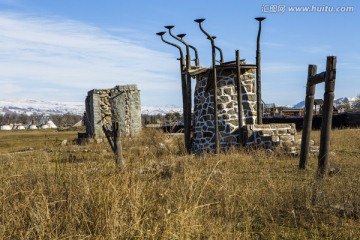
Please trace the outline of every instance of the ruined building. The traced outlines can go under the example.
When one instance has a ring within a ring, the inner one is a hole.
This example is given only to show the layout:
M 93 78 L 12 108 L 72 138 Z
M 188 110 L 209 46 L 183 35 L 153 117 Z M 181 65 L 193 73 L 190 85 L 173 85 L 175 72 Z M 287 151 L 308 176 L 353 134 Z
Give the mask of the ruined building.
M 136 85 L 125 85 L 123 86 L 116 86 L 111 89 L 94 89 L 89 91 L 85 101 L 86 110 L 85 119 L 87 137 L 100 139 L 105 137 L 104 129 L 111 130 L 114 122 L 118 122 L 121 129 L 121 136 L 134 136 L 141 132 L 141 113 L 140 90 L 138 90 Z

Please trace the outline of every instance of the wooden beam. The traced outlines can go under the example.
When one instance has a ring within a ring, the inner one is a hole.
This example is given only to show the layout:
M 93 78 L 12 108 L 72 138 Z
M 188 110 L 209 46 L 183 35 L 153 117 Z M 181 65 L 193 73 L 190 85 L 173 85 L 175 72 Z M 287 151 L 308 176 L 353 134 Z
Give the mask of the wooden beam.
M 236 84 L 237 90 L 238 110 L 238 140 L 239 148 L 243 143 L 242 135 L 243 119 L 243 108 L 242 97 L 242 93 L 241 88 L 242 90 L 241 77 L 240 58 L 240 51 L 238 50 L 236 50 Z
M 320 144 L 320 148 L 318 158 L 318 170 L 317 172 L 319 177 L 323 177 L 327 173 L 329 164 L 330 146 L 330 138 L 332 122 L 333 108 L 334 94 L 336 74 L 336 64 L 337 60 L 335 56 L 328 56 L 327 59 L 326 70 L 325 91 L 324 96 L 323 113 L 321 129 Z
M 310 77 L 310 80 L 309 78 L 310 85 L 314 85 L 320 83 L 325 82 L 325 80 L 326 72 L 322 72 L 320 73 Z
M 301 144 L 301 148 L 299 166 L 300 169 L 306 169 L 307 164 L 308 162 L 309 152 L 310 142 L 310 138 L 312 127 L 313 112 L 314 102 L 315 89 L 315 85 L 311 84 L 311 78 L 316 75 L 317 69 L 317 65 L 309 65 L 308 70 L 308 76 L 306 89 L 305 108 L 305 115 L 303 121 L 302 139 Z

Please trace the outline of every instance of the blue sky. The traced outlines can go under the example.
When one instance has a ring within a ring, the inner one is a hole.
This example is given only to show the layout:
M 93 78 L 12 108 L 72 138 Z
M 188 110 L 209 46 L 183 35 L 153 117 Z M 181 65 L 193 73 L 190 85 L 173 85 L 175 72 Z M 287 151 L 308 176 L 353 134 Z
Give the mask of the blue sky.
M 254 17 L 265 16 L 261 40 L 262 58 L 262 77 L 263 99 L 266 103 L 287 104 L 294 104 L 304 99 L 308 64 L 317 64 L 319 72 L 325 70 L 326 56 L 333 55 L 338 57 L 335 97 L 352 97 L 360 94 L 360 33 L 358 28 L 360 4 L 356 1 L 311 1 L 291 0 L 285 1 L 271 0 L 244 1 L 236 0 L 217 1 L 211 0 L 192 0 L 174 1 L 156 0 L 152 1 L 138 0 L 127 1 L 117 0 L 98 1 L 92 0 L 62 1 L 36 0 L 0 0 L 0 99 L 11 99 L 22 98 L 57 101 L 83 101 L 88 90 L 96 88 L 110 88 L 116 85 L 136 83 L 141 90 L 142 98 L 142 105 L 152 106 L 181 105 L 181 86 L 177 50 L 163 43 L 155 33 L 164 30 L 163 25 L 175 25 L 174 33 L 187 33 L 186 40 L 199 49 L 200 64 L 208 67 L 211 63 L 211 52 L 210 45 L 193 20 L 200 17 L 207 18 L 203 26 L 210 33 L 217 36 L 216 44 L 223 49 L 226 61 L 235 60 L 235 50 L 240 49 L 241 58 L 245 58 L 248 63 L 255 63 L 256 40 L 258 25 Z M 317 7 L 353 7 L 353 12 L 289 12 L 292 6 Z M 272 6 L 285 6 L 285 12 L 270 12 Z M 321 98 L 323 94 L 323 85 L 318 85 L 317 90 L 317 97 Z

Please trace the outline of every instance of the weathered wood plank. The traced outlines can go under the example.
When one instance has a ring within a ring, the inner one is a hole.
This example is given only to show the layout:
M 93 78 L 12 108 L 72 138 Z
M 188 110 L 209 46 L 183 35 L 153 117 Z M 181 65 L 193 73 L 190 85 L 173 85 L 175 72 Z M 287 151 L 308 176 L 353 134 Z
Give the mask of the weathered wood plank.
M 334 94 L 336 74 L 336 63 L 337 61 L 336 56 L 328 56 L 327 59 L 326 70 L 325 91 L 324 95 L 323 116 L 321 130 L 320 143 L 320 147 L 318 159 L 318 170 L 317 172 L 319 177 L 323 177 L 327 173 L 329 164 L 330 142 L 331 128 L 332 122 L 333 108 Z
M 311 78 L 316 75 L 317 69 L 317 65 L 309 65 L 308 70 L 308 76 L 306 89 L 305 108 L 305 114 L 303 122 L 303 129 L 302 134 L 301 149 L 299 165 L 300 170 L 301 169 L 305 169 L 307 165 L 309 154 L 310 139 L 310 135 L 312 127 L 313 112 L 314 102 L 315 89 L 315 85 L 311 84 Z

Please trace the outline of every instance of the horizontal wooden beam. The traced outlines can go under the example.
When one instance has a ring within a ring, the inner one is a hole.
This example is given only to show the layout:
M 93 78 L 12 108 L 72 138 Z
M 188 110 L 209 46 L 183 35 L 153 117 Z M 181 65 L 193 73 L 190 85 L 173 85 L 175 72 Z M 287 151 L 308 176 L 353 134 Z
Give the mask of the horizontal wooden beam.
M 325 73 L 325 71 L 320 73 L 319 73 L 313 76 L 309 77 L 308 83 L 311 85 L 315 85 L 319 83 L 325 82 L 326 71 Z

